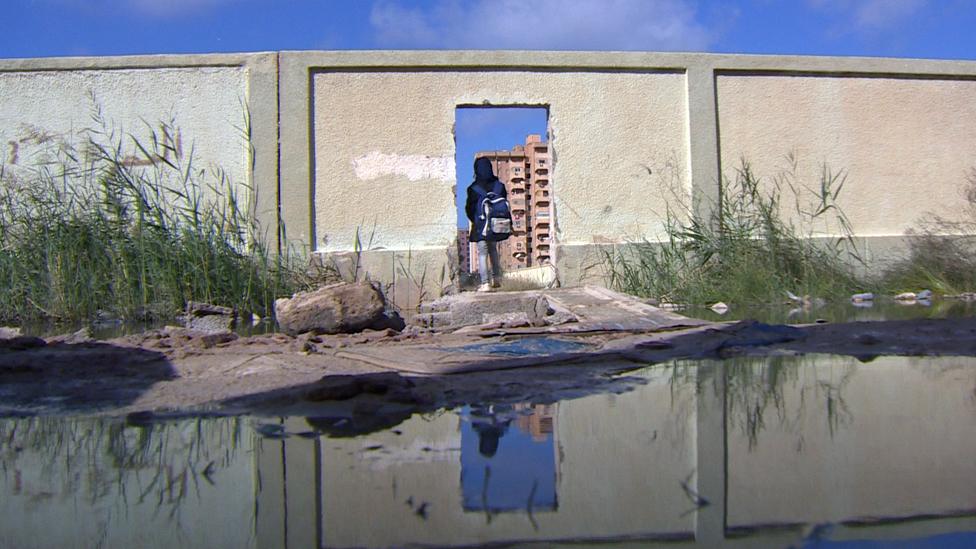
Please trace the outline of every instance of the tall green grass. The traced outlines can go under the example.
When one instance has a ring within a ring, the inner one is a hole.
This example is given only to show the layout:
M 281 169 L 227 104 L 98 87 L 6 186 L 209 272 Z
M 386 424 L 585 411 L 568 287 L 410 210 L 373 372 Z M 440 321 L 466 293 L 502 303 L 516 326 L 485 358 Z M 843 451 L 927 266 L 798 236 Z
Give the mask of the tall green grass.
M 691 214 L 692 208 L 671 206 L 665 216 L 665 239 L 659 243 L 645 240 L 604 252 L 602 262 L 611 285 L 622 291 L 670 302 L 702 304 L 720 301 L 739 303 L 783 302 L 787 292 L 799 295 L 822 296 L 846 295 L 864 289 L 865 283 L 857 274 L 856 267 L 861 262 L 847 219 L 836 203 L 845 183 L 845 174 L 822 167 L 816 186 L 805 186 L 798 182 L 795 157 L 787 156 L 791 168 L 764 183 L 744 160 L 736 170 L 734 177 L 724 181 L 711 219 L 700 219 Z M 796 216 L 784 215 L 791 208 Z M 814 238 L 824 234 L 836 236 Z
M 31 165 L 0 170 L 0 320 L 26 322 L 40 319 L 83 320 L 102 312 L 130 319 L 170 316 L 180 311 L 189 299 L 230 306 L 264 316 L 271 314 L 274 299 L 301 287 L 305 273 L 303 260 L 293 254 L 280 254 L 270 249 L 247 204 L 252 189 L 231 180 L 222 169 L 196 166 L 192 150 L 182 155 L 172 122 L 149 127 L 149 139 L 143 140 L 107 129 L 96 114 L 96 129 L 85 131 L 80 145 L 53 142 Z

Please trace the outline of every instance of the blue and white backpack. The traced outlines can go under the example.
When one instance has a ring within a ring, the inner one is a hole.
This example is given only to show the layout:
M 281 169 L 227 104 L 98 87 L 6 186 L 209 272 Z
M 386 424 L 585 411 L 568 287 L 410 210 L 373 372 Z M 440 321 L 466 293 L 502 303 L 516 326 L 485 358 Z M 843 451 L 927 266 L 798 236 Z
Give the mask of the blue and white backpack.
M 487 240 L 500 241 L 509 238 L 512 232 L 512 218 L 510 205 L 502 190 L 497 188 L 503 185 L 500 181 L 496 181 L 494 189 L 481 200 L 479 219 L 485 220 L 481 235 Z

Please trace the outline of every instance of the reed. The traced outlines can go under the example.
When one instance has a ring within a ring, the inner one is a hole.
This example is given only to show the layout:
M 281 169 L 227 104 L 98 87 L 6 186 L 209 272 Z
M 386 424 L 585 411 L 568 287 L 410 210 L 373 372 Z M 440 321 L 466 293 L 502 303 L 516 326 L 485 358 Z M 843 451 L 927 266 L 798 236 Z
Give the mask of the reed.
M 0 320 L 19 322 L 46 320 L 77 321 L 107 314 L 129 319 L 164 318 L 178 313 L 190 299 L 224 305 L 263 316 L 271 315 L 274 298 L 288 295 L 308 282 L 307 262 L 299 253 L 271 250 L 247 203 L 253 189 L 231 180 L 223 169 L 195 166 L 192 150 L 182 155 L 173 122 L 149 126 L 149 139 L 143 140 L 108 129 L 95 112 L 95 129 L 86 130 L 81 144 L 52 143 L 34 164 L 14 170 L 0 168 L 0 284 Z
M 692 209 L 678 206 L 666 211 L 663 242 L 643 240 L 603 252 L 602 264 L 612 286 L 622 291 L 668 302 L 704 304 L 720 301 L 731 303 L 757 303 L 782 302 L 788 292 L 802 296 L 846 296 L 855 291 L 862 291 L 866 284 L 857 274 L 856 266 L 862 263 L 847 220 L 837 203 L 846 178 L 844 172 L 834 172 L 823 166 L 815 186 L 805 186 L 798 182 L 795 157 L 787 156 L 791 168 L 764 184 L 744 160 L 736 170 L 733 178 L 724 180 L 712 219 L 699 219 L 691 214 Z M 791 207 L 797 214 L 789 219 L 783 212 Z

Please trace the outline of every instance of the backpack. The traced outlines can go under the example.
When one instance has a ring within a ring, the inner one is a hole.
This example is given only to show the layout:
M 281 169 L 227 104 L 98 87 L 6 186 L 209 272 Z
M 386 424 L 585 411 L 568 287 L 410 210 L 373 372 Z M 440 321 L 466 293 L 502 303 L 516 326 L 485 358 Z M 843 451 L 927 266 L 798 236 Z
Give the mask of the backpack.
M 479 217 L 485 220 L 481 235 L 487 240 L 497 241 L 504 240 L 510 237 L 512 232 L 512 219 L 511 210 L 508 200 L 502 193 L 504 188 L 500 181 L 496 181 L 493 190 L 482 199 L 480 206 L 481 213 Z

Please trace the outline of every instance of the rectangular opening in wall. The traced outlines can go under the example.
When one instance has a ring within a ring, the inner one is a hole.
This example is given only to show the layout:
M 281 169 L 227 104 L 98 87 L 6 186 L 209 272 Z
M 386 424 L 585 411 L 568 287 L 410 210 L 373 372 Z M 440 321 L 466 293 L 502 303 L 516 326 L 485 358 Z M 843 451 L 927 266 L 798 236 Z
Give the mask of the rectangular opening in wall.
M 480 282 L 478 246 L 470 241 L 472 222 L 466 211 L 469 187 L 475 182 L 474 164 L 477 158 L 488 158 L 494 175 L 505 187 L 512 218 L 510 237 L 496 243 L 501 270 L 508 273 L 549 264 L 552 259 L 551 242 L 551 227 L 555 227 L 550 180 L 552 158 L 548 136 L 548 108 L 544 106 L 461 106 L 456 109 L 455 130 L 457 185 L 455 192 L 458 226 L 458 248 L 462 287 Z

